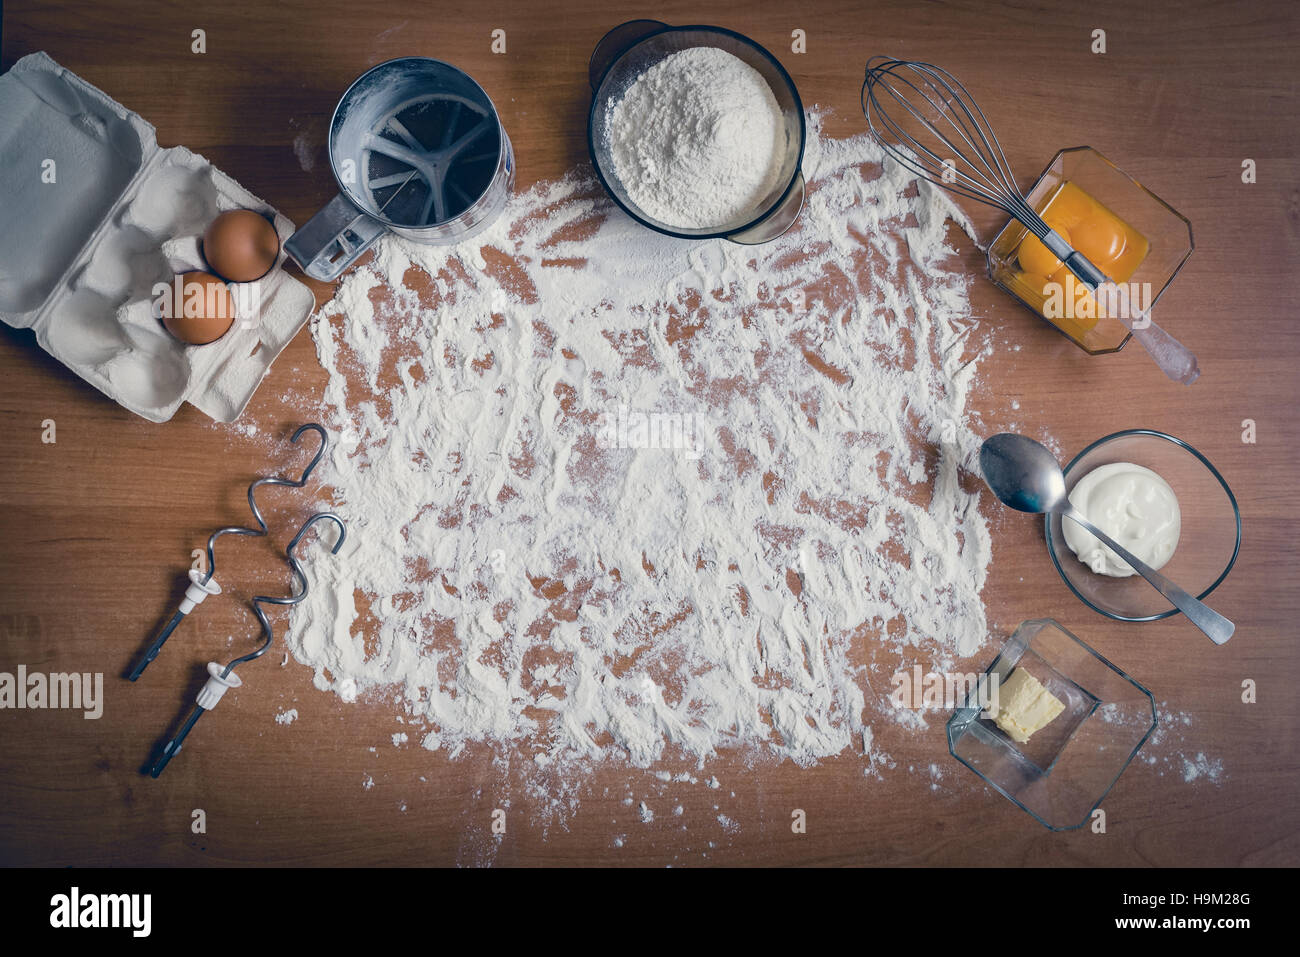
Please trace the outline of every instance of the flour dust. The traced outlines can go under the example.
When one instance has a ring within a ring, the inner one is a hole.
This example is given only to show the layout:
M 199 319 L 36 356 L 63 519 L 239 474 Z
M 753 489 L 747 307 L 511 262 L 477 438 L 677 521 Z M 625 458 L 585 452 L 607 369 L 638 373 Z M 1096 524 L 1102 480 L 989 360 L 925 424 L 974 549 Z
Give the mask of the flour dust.
M 549 772 L 614 759 L 645 767 L 673 757 L 703 763 L 720 751 L 807 765 L 872 742 L 871 717 L 890 708 L 871 688 L 887 686 L 899 655 L 923 648 L 942 658 L 971 657 L 986 640 L 983 589 L 991 544 L 970 472 L 979 440 L 968 423 L 967 396 L 981 354 L 949 236 L 970 224 L 943 192 L 888 165 L 866 138 L 823 140 L 816 114 L 810 116 L 808 202 L 794 231 L 763 247 L 677 241 L 651 233 L 616 210 L 585 170 L 518 194 L 490 232 L 458 247 L 424 247 L 388 236 L 371 263 L 352 272 L 312 325 L 337 442 L 323 473 L 350 531 L 337 557 L 317 548 L 307 564 L 312 593 L 293 610 L 288 642 L 296 659 L 315 669 L 315 684 L 350 701 L 369 690 L 396 689 L 415 743 L 454 755 L 474 742 L 525 755 Z

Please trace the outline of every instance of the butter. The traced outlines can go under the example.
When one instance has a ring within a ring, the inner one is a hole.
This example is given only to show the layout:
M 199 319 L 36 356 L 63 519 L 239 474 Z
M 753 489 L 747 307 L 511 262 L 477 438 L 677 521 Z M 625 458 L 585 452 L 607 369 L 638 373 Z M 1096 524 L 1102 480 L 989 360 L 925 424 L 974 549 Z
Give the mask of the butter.
M 988 709 L 988 716 L 1010 737 L 1018 743 L 1026 743 L 1034 733 L 1040 730 L 1062 713 L 1065 705 L 1054 696 L 1029 672 L 1018 668 L 998 687 L 998 703 Z

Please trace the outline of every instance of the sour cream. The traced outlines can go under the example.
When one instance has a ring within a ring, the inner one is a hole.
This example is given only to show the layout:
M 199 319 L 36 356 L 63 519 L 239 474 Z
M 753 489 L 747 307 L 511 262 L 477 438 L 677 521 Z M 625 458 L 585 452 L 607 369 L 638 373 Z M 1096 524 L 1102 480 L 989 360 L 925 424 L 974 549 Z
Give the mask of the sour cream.
M 1176 495 L 1162 477 L 1150 469 L 1132 463 L 1111 463 L 1094 469 L 1079 480 L 1069 495 L 1070 503 L 1095 525 L 1152 568 L 1159 569 L 1171 559 L 1177 546 L 1181 528 L 1181 515 Z M 1127 577 L 1135 574 L 1133 569 L 1093 535 L 1067 517 L 1061 523 L 1066 544 L 1094 573 L 1116 577 Z

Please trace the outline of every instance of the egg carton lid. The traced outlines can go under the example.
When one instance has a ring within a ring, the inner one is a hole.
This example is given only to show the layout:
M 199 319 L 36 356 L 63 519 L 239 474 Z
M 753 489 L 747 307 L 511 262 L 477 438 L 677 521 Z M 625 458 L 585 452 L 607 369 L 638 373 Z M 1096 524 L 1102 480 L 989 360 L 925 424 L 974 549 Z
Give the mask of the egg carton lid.
M 302 326 L 315 306 L 312 291 L 284 271 L 284 250 L 271 271 L 240 299 L 257 304 L 218 342 L 189 347 L 171 338 L 152 315 L 141 315 L 153 286 L 178 272 L 205 268 L 198 240 L 208 220 L 227 208 L 251 208 L 270 218 L 284 244 L 294 224 L 200 156 L 182 147 L 159 148 L 155 127 L 41 51 L 24 57 L 0 78 L 0 238 L 0 320 L 14 327 L 34 329 L 38 343 L 73 371 L 130 410 L 153 421 L 166 421 L 185 400 L 219 421 L 233 421 L 242 412 L 274 359 Z M 126 250 L 132 263 L 114 272 Z

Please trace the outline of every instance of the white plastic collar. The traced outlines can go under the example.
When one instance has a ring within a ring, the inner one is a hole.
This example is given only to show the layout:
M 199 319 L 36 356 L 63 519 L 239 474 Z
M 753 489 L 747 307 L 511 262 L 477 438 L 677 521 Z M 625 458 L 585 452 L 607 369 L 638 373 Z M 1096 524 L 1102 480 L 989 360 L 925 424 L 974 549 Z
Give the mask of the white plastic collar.
M 233 672 L 223 677 L 224 666 L 214 662 L 210 662 L 207 667 L 210 677 L 198 694 L 197 699 L 198 706 L 206 710 L 212 710 L 221 699 L 228 689 L 241 687 L 243 683 L 241 678 Z
M 180 605 L 180 611 L 184 614 L 189 614 L 197 605 L 202 603 L 209 595 L 216 595 L 221 593 L 221 587 L 214 579 L 204 582 L 202 573 L 195 569 L 190 569 L 188 574 L 192 584 L 186 588 L 185 596 Z

